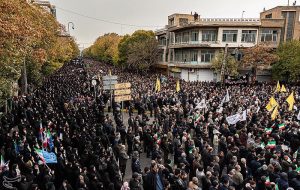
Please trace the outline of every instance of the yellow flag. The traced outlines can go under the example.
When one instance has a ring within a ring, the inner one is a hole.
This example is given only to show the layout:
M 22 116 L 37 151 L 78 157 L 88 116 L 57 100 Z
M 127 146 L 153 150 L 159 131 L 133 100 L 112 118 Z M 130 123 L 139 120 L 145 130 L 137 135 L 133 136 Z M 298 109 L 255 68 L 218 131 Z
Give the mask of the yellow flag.
M 179 80 L 177 80 L 176 85 L 176 92 L 179 92 L 180 90 L 180 84 Z
M 111 74 L 111 70 L 109 70 L 109 76 L 113 75 Z
M 275 91 L 276 92 L 280 92 L 281 88 L 279 81 L 278 80 L 277 85 Z
M 161 87 L 159 78 L 157 78 L 155 87 L 155 91 L 158 92 L 161 90 Z
M 271 119 L 274 120 L 275 120 L 278 114 L 279 114 L 278 110 L 278 106 L 276 106 L 271 115 Z
M 272 111 L 276 105 L 277 107 L 278 105 L 278 104 L 275 99 L 274 97 L 271 97 L 268 104 L 267 104 L 266 108 L 268 111 Z
M 287 110 L 292 111 L 294 103 L 295 103 L 295 101 L 293 93 L 293 91 L 288 97 L 286 100 L 287 101 L 289 105 L 289 109 Z
M 282 86 L 280 92 L 287 92 L 285 87 L 282 83 Z

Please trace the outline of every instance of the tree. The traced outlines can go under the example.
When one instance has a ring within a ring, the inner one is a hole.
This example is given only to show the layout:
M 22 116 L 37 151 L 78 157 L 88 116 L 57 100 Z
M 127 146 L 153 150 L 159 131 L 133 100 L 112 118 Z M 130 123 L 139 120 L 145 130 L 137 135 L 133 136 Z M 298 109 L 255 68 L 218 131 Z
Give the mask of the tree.
M 224 70 L 225 74 L 227 74 L 231 76 L 236 76 L 238 73 L 238 63 L 233 56 L 227 54 L 225 63 L 226 62 Z M 212 61 L 212 67 L 216 72 L 221 73 L 224 56 L 224 51 L 222 50 L 216 54 Z
M 121 40 L 119 46 L 118 45 L 119 54 L 120 60 L 119 58 L 119 63 L 129 69 L 136 70 L 141 70 L 146 71 L 153 65 L 157 63 L 159 57 L 159 53 L 158 44 L 153 31 L 138 30 L 134 32 L 131 36 L 127 35 Z
M 277 54 L 279 58 L 278 62 L 275 63 L 272 67 L 272 75 L 274 79 L 279 80 L 294 81 L 299 80 L 300 72 L 300 42 L 295 40 L 291 41 L 289 41 L 281 44 L 277 50 Z
M 62 31 L 61 26 L 52 15 L 37 5 L 29 4 L 23 0 L 6 0 L 0 2 L 0 68 L 1 66 L 0 82 L 2 86 L 0 94 L 9 96 L 11 87 L 20 77 L 22 65 L 23 65 L 25 59 L 29 75 L 30 73 L 28 83 L 38 83 L 40 80 L 42 67 L 46 62 L 61 61 L 66 61 L 71 59 L 79 53 L 79 50 L 73 38 L 68 38 L 63 40 L 60 35 Z M 8 98 L 2 96 L 1 98 Z
M 257 69 L 270 69 L 272 64 L 276 62 L 278 60 L 278 56 L 275 54 L 274 49 L 268 46 L 268 44 L 262 44 L 251 47 L 243 49 L 242 51 L 243 53 L 242 64 L 244 68 L 251 68 L 254 72 L 254 80 L 256 77 Z
M 97 38 L 97 39 L 92 46 L 88 48 L 83 51 L 84 56 L 94 58 L 94 59 L 108 63 L 118 64 L 119 58 L 118 46 L 121 39 L 121 38 L 122 37 L 115 33 L 109 33 Z

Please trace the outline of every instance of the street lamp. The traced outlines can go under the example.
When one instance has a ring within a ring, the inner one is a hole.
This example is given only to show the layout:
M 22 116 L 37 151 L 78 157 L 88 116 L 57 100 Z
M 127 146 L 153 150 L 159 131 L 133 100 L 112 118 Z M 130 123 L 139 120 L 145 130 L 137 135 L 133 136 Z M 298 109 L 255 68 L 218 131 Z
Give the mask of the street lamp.
M 72 22 L 68 22 L 68 32 L 70 35 L 70 27 L 69 29 L 71 23 L 72 26 L 73 31 L 74 29 L 74 23 Z

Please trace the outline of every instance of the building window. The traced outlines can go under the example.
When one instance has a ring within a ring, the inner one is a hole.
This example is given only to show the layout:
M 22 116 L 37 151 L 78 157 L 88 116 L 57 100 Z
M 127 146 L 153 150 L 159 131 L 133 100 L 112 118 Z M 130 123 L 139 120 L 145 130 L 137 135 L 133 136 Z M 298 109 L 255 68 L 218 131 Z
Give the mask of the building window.
M 164 57 L 163 53 L 160 53 L 160 61 L 163 62 L 164 61 Z
M 182 42 L 184 43 L 188 43 L 189 41 L 189 32 L 184 32 L 183 34 L 183 38 Z
M 262 29 L 261 34 L 261 42 L 276 42 L 277 40 L 277 30 L 267 29 Z
M 237 35 L 238 31 L 236 30 L 224 30 L 223 32 L 223 36 L 222 41 L 225 42 L 237 42 Z
M 159 45 L 161 46 L 165 46 L 166 44 L 166 38 L 162 37 L 161 36 L 158 40 Z
M 216 41 L 217 35 L 217 31 L 211 30 L 203 30 L 202 33 L 202 41 L 209 42 Z
M 191 34 L 191 41 L 198 41 L 198 37 L 199 35 L 198 31 L 192 31 Z
M 191 51 L 191 62 L 198 62 L 198 51 Z
M 255 43 L 256 39 L 257 30 L 256 32 L 256 30 L 242 30 L 242 40 L 241 40 L 242 42 L 251 43 Z
M 177 33 L 176 35 L 175 33 L 175 43 L 177 44 L 182 42 L 182 34 L 181 33 Z
M 172 26 L 174 25 L 174 18 L 170 18 L 169 21 L 169 25 Z
M 201 50 L 201 62 L 211 62 L 212 58 L 213 59 L 215 52 L 214 50 Z
M 170 32 L 169 35 L 169 42 L 170 44 L 174 44 L 174 32 Z
M 264 17 L 267 19 L 271 19 L 272 17 L 272 13 L 270 14 L 268 14 Z
M 184 63 L 189 62 L 189 53 L 191 52 L 187 51 L 183 51 L 182 53 L 183 57 L 183 61 Z
M 188 19 L 186 18 L 179 18 L 179 25 L 181 26 L 189 24 L 188 23 Z

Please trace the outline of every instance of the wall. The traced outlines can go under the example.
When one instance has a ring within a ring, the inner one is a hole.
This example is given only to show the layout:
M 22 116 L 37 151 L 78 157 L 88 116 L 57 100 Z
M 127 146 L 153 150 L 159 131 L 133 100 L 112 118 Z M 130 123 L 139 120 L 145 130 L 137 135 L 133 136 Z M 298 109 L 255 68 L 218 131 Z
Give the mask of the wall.
M 181 79 L 182 79 L 186 81 L 213 81 L 214 79 L 214 75 L 213 70 L 207 69 L 197 69 L 193 70 L 196 72 L 189 72 L 189 70 L 187 69 L 182 69 L 181 72 Z

